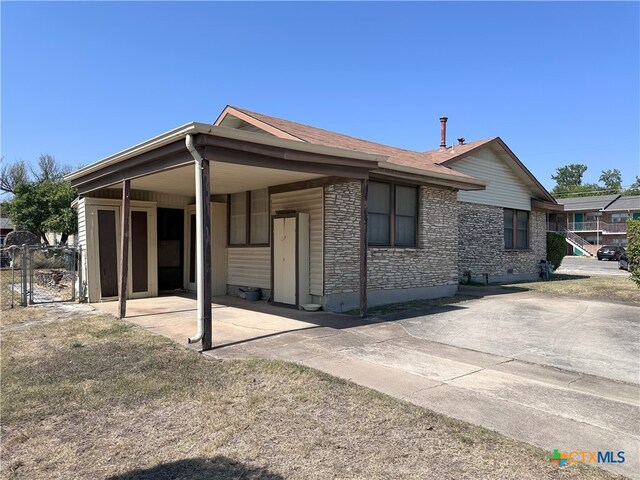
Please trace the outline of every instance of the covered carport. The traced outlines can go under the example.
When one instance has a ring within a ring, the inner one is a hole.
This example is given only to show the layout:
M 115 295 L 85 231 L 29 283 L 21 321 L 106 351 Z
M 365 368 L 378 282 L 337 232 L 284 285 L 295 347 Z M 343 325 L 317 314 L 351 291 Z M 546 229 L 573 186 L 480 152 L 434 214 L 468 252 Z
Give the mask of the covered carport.
M 362 183 L 360 235 L 360 312 L 363 317 L 366 313 L 366 252 L 367 240 L 366 227 L 367 209 L 366 196 L 369 173 L 386 157 L 337 148 L 316 145 L 300 141 L 276 138 L 265 134 L 236 130 L 199 123 L 189 123 L 76 171 L 67 177 L 81 197 L 102 189 L 121 188 L 119 237 L 118 248 L 119 255 L 117 295 L 119 318 L 126 317 L 129 270 L 131 191 L 152 191 L 195 197 L 197 315 L 198 331 L 189 341 L 202 343 L 202 350 L 209 350 L 212 345 L 212 238 L 210 202 L 212 195 L 223 195 L 241 191 L 285 185 L 303 188 L 324 186 L 347 180 L 358 180 Z

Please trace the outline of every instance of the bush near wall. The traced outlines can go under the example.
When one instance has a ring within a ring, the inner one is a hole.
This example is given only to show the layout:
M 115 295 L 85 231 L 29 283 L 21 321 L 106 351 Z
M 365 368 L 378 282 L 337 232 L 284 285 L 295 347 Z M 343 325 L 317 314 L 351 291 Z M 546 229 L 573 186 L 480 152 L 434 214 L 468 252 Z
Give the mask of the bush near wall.
M 631 273 L 631 278 L 638 286 L 640 289 L 640 220 L 631 220 L 627 220 L 627 235 L 628 243 L 626 249 L 626 254 L 628 258 L 629 266 L 629 270 Z
M 561 264 L 567 250 L 565 238 L 561 235 L 557 233 L 551 232 L 547 232 L 547 260 L 553 264 L 553 271 L 557 270 Z

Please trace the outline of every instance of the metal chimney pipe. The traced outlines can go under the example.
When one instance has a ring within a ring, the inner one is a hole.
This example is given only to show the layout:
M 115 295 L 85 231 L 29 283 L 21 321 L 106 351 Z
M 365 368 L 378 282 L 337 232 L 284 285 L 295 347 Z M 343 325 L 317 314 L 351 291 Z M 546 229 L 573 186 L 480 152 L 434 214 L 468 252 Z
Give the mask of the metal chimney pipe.
M 449 117 L 443 116 L 441 118 L 440 116 L 441 127 L 440 131 L 441 135 L 440 148 L 442 150 L 446 149 L 446 123 Z

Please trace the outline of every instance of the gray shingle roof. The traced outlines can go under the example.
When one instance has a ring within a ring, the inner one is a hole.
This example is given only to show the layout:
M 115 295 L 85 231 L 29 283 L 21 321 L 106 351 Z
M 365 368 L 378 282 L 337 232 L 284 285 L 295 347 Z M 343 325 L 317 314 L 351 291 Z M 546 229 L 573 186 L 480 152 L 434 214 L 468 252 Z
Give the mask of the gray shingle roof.
M 613 195 L 594 196 L 584 197 L 562 198 L 556 199 L 558 203 L 564 205 L 564 211 L 598 210 L 604 209 L 608 206 L 620 196 L 618 193 Z
M 622 196 L 605 209 L 607 211 L 629 211 L 627 210 L 636 211 L 640 211 L 640 196 Z

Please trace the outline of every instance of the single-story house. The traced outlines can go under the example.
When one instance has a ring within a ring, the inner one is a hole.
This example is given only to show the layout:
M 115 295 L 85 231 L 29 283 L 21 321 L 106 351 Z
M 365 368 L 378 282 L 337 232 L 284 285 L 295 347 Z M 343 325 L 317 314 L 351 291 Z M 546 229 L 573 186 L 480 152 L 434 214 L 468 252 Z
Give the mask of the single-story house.
M 446 146 L 446 117 L 441 118 L 439 149 L 425 152 L 412 151 L 371 142 L 234 107 L 227 106 L 213 124 L 189 123 L 68 174 L 67 178 L 78 191 L 79 243 L 86 252 L 82 268 L 88 302 L 120 299 L 122 317 L 127 299 L 178 290 L 198 291 L 199 323 L 209 323 L 211 295 L 236 295 L 241 287 L 257 287 L 270 302 L 298 307 L 307 303 L 319 303 L 327 310 L 344 311 L 358 307 L 364 316 L 368 306 L 414 299 L 454 295 L 462 278 L 480 280 L 535 278 L 538 260 L 546 258 L 546 214 L 561 208 L 500 138 Z

